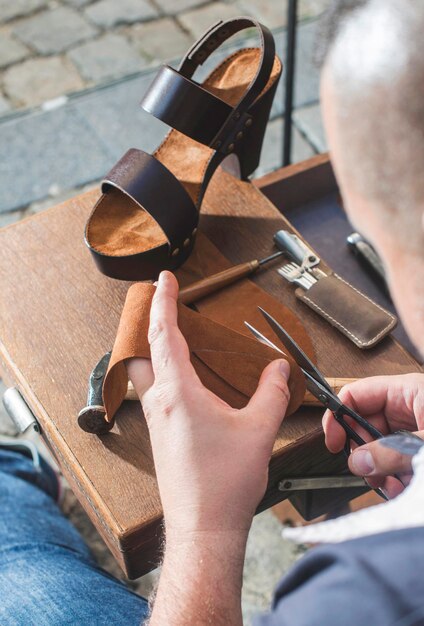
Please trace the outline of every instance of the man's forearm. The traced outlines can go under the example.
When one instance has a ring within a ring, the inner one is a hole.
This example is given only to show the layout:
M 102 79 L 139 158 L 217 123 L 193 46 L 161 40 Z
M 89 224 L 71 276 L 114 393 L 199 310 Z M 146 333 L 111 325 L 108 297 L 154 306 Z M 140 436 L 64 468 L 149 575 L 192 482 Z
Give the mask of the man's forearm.
M 168 538 L 162 571 L 150 621 L 150 626 L 179 626 L 195 624 L 199 626 L 212 624 L 216 626 L 227 625 L 242 626 L 241 601 L 242 576 L 247 534 L 222 532 L 211 535 L 207 533 L 199 534 L 191 538 L 182 540 Z

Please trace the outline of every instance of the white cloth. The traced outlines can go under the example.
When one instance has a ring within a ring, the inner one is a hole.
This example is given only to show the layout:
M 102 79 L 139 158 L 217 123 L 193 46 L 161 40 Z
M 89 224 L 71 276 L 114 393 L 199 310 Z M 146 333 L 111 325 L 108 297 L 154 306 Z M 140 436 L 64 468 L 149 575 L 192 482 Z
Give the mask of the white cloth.
M 334 543 L 378 533 L 411 527 L 424 526 L 424 446 L 412 459 L 413 476 L 408 487 L 393 500 L 331 520 L 307 526 L 294 528 L 284 528 L 283 537 L 297 543 Z

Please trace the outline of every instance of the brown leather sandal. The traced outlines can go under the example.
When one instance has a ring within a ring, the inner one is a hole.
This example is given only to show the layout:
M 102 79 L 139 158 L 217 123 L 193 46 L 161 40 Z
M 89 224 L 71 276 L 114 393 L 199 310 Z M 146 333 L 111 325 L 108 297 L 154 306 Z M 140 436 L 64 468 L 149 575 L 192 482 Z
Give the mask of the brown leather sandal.
M 188 52 L 177 71 L 166 65 L 161 68 L 141 103 L 144 109 L 173 128 L 153 155 L 131 148 L 112 169 L 102 183 L 102 195 L 93 210 L 86 225 L 85 240 L 100 271 L 111 277 L 126 280 L 143 280 L 156 278 L 162 269 L 174 270 L 186 260 L 193 249 L 202 199 L 208 184 L 216 168 L 231 153 L 238 157 L 241 178 L 246 179 L 258 165 L 265 130 L 282 67 L 275 51 L 274 39 L 270 31 L 251 17 L 241 17 L 216 24 L 199 39 Z M 200 84 L 192 80 L 193 73 L 224 41 L 237 32 L 253 26 L 259 30 L 262 47 L 242 49 L 229 56 Z

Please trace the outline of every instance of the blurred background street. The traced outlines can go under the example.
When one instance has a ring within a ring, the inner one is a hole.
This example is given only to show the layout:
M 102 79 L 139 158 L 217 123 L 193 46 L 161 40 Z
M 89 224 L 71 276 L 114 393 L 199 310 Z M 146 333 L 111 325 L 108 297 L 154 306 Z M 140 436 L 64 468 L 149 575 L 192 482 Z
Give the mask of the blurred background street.
M 114 162 L 131 146 L 153 150 L 165 133 L 166 127 L 143 112 L 139 106 L 140 98 L 164 60 L 175 66 L 188 47 L 212 22 L 242 14 L 253 15 L 273 30 L 280 56 L 284 61 L 287 0 L 233 0 L 210 2 L 199 0 L 60 0 L 0 0 L 0 186 L 0 225 L 5 225 L 73 195 L 79 190 L 100 180 Z M 313 60 L 319 16 L 328 4 L 328 0 L 300 0 L 299 6 L 292 161 L 299 161 L 325 149 L 318 102 L 318 71 Z M 283 88 L 282 80 L 274 104 L 260 166 L 256 175 L 271 171 L 282 164 Z M 211 65 L 240 44 L 240 35 L 235 46 L 232 40 L 215 54 Z M 257 44 L 253 33 L 245 32 L 242 37 L 249 46 Z M 209 71 L 211 64 L 206 62 L 204 72 Z

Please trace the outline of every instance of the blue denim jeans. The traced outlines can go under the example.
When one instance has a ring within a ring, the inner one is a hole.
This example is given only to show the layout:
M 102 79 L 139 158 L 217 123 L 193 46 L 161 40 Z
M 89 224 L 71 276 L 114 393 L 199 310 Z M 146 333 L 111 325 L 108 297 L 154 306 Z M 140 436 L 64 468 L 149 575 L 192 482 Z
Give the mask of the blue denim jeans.
M 50 626 L 77 625 L 138 626 L 148 617 L 147 602 L 97 566 L 87 547 L 75 529 L 61 513 L 55 501 L 58 486 L 53 470 L 43 461 L 38 471 L 27 454 L 0 447 L 0 626 Z

